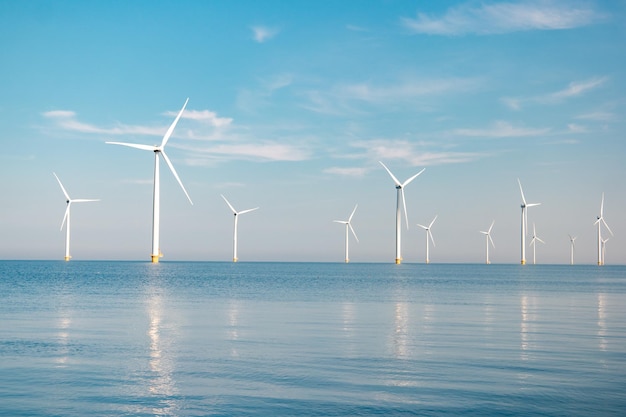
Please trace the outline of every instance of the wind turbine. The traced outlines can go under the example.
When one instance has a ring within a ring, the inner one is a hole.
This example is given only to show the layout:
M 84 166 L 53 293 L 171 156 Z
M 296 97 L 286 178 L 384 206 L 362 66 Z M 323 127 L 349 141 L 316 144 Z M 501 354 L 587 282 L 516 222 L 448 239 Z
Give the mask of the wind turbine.
M 359 242 L 358 238 L 351 224 L 352 217 L 353 217 L 358 206 L 358 203 L 353 210 L 347 221 L 334 220 L 334 222 L 340 223 L 346 225 L 345 248 L 345 262 L 348 263 L 349 261 L 349 236 L 348 229 L 351 229 L 350 230 L 354 236 L 357 242 Z
M 57 180 L 66 198 L 67 207 L 64 216 L 60 230 L 62 230 L 64 225 L 66 226 L 66 234 L 65 251 L 65 255 L 64 260 L 68 262 L 71 258 L 70 253 L 70 212 L 71 204 L 74 203 L 90 202 L 101 201 L 98 199 L 71 199 L 56 173 L 53 172 L 53 174 Z
M 486 264 L 490 264 L 489 255 L 489 244 L 491 241 L 491 245 L 495 248 L 495 245 L 492 239 L 490 234 L 495 222 L 495 220 L 493 220 L 488 230 L 489 231 L 480 231 L 480 233 L 485 235 L 486 237 Z
M 401 208 L 400 203 L 401 199 L 404 209 L 405 219 L 408 231 L 408 216 L 406 208 L 406 203 L 404 193 L 404 187 L 406 186 L 425 170 L 425 167 L 418 173 L 408 179 L 402 184 L 385 165 L 380 161 L 380 163 L 390 175 L 395 184 L 397 191 L 396 223 L 396 254 L 395 263 L 400 264 L 402 260 L 401 253 Z
M 536 235 L 536 232 L 535 225 L 533 222 L 533 235 L 530 244 L 531 245 L 533 246 L 533 264 L 537 263 L 536 262 L 536 256 L 535 258 L 536 250 L 536 242 L 538 241 L 544 244 L 546 243 Z
M 605 263 L 605 260 L 606 244 L 610 238 L 606 238 L 608 239 L 603 239 L 601 243 L 602 243 L 602 265 L 606 264 Z
M 430 263 L 429 262 L 429 237 L 435 247 L 435 243 L 432 235 L 431 228 L 438 216 L 437 214 L 428 226 L 420 225 L 422 224 L 418 224 L 416 225 L 422 228 L 426 231 L 426 264 Z
M 260 207 L 257 207 L 250 209 L 243 210 L 238 212 L 222 194 L 222 197 L 234 214 L 234 226 L 233 249 L 233 262 L 238 262 L 237 251 L 237 245 L 238 223 L 238 216 L 258 209 Z
M 574 253 L 575 241 L 577 238 L 576 236 L 574 237 L 573 238 L 571 234 L 568 234 L 570 241 L 570 265 L 573 265 L 574 263 Z
M 606 228 L 613 236 L 613 233 L 603 217 L 604 193 L 602 193 L 602 197 L 600 210 L 600 214 L 597 219 L 594 225 L 597 225 L 598 245 L 598 265 L 603 265 L 604 261 L 602 252 L 603 240 L 602 242 L 601 227 L 603 223 Z
M 120 145 L 154 152 L 155 158 L 154 178 L 153 189 L 153 201 L 152 244 L 151 259 L 153 263 L 158 263 L 159 259 L 162 255 L 160 249 L 160 184 L 159 161 L 159 155 L 161 155 L 170 169 L 191 204 L 193 204 L 175 169 L 170 160 L 167 156 L 164 149 L 185 109 L 189 99 L 187 98 L 182 108 L 173 122 L 165 134 L 159 146 L 129 143 L 115 142 L 105 142 L 108 144 Z
M 542 203 L 527 203 L 524 195 L 520 180 L 518 177 L 518 182 L 521 194 L 522 199 L 522 203 L 521 208 L 522 208 L 521 229 L 521 264 L 524 265 L 526 264 L 526 259 L 525 246 L 526 236 L 528 227 L 527 222 L 528 218 L 527 213 L 527 208 L 540 205 Z

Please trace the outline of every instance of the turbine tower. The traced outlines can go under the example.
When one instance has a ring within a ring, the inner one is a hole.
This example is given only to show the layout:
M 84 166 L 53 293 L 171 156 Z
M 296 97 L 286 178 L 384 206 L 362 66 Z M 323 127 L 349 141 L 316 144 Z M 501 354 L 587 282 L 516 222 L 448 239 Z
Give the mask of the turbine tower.
M 571 234 L 568 234 L 570 242 L 570 265 L 574 265 L 574 253 L 575 241 L 577 238 L 575 235 L 573 238 Z
M 495 246 L 490 234 L 495 222 L 495 220 L 493 220 L 488 230 L 489 231 L 480 231 L 480 233 L 485 235 L 486 237 L 486 264 L 490 264 L 489 253 L 489 244 L 491 241 L 491 245 L 495 248 Z
M 533 264 L 536 264 L 536 242 L 538 241 L 544 244 L 545 244 L 545 242 L 537 236 L 534 222 L 533 225 L 533 235 L 531 240 L 530 245 L 533 246 Z
M 425 263 L 429 265 L 429 237 L 435 247 L 435 243 L 432 235 L 431 228 L 438 216 L 437 214 L 428 226 L 420 225 L 422 224 L 418 224 L 416 225 L 422 228 L 426 231 L 426 256 Z
M 606 238 L 608 239 L 603 239 L 601 243 L 602 243 L 602 265 L 606 264 L 605 263 L 605 260 L 606 244 L 610 238 Z
M 357 242 L 359 242 L 358 238 L 351 224 L 352 219 L 358 206 L 358 203 L 354 208 L 352 212 L 347 221 L 334 220 L 334 222 L 340 223 L 346 225 L 345 238 L 345 263 L 349 263 L 349 237 L 348 228 L 352 232 Z
M 602 193 L 602 197 L 600 210 L 600 214 L 597 219 L 594 225 L 597 225 L 598 247 L 598 265 L 603 265 L 604 261 L 602 251 L 603 242 L 602 240 L 601 227 L 603 223 L 606 228 L 613 236 L 613 233 L 603 217 L 604 193 Z
M 153 205 L 152 242 L 151 259 L 152 263 L 158 263 L 159 259 L 162 255 L 160 249 L 160 183 L 159 160 L 159 155 L 161 155 L 170 169 L 191 204 L 193 204 L 174 167 L 166 154 L 164 149 L 185 109 L 189 99 L 187 98 L 182 108 L 173 122 L 165 134 L 159 146 L 129 143 L 115 142 L 105 142 L 108 144 L 120 145 L 154 152 L 155 160 L 153 191 Z
M 238 223 L 238 216 L 258 209 L 260 207 L 257 207 L 250 209 L 243 210 L 238 212 L 223 195 L 221 195 L 224 200 L 234 214 L 234 226 L 233 249 L 233 262 L 238 262 L 237 247 Z
M 400 264 L 402 260 L 401 251 L 401 210 L 400 201 L 402 201 L 405 217 L 406 224 L 408 230 L 408 216 L 406 208 L 406 203 L 404 193 L 404 187 L 406 186 L 425 170 L 425 167 L 418 173 L 408 179 L 402 184 L 383 163 L 379 161 L 380 163 L 390 175 L 395 184 L 397 191 L 396 223 L 396 254 L 395 263 Z
M 522 200 L 521 209 L 522 207 L 521 228 L 521 264 L 524 265 L 526 264 L 526 254 L 525 250 L 526 244 L 526 236 L 528 227 L 527 222 L 528 218 L 527 213 L 527 208 L 540 205 L 542 203 L 527 203 L 524 195 L 520 180 L 518 177 L 518 182 L 521 194 Z
M 67 205 L 63 220 L 61 226 L 60 230 L 62 230 L 64 225 L 66 226 L 66 232 L 65 253 L 64 260 L 68 262 L 71 258 L 70 251 L 70 212 L 71 204 L 74 203 L 90 202 L 101 201 L 98 199 L 71 199 L 56 173 L 53 172 L 53 174 L 57 180 L 66 198 Z

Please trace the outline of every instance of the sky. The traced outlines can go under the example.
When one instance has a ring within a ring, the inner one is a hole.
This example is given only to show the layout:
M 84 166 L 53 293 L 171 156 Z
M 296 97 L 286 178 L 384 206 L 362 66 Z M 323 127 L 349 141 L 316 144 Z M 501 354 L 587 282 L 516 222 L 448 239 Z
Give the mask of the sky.
M 424 263 L 426 234 L 417 224 L 428 224 L 436 216 L 429 256 L 432 263 L 485 262 L 485 239 L 481 233 L 494 221 L 492 263 L 520 263 L 520 179 L 528 203 L 543 203 L 529 209 L 529 223 L 544 242 L 536 247 L 537 263 L 570 263 L 570 234 L 576 236 L 575 263 L 592 264 L 597 261 L 596 219 L 604 192 L 604 217 L 614 235 L 606 231 L 606 264 L 626 264 L 626 143 L 625 139 L 626 69 L 626 1 L 529 0 L 493 1 L 347 0 L 339 2 L 321 1 L 0 1 L 0 247 L 0 259 L 63 259 L 65 234 L 60 228 L 67 204 L 52 172 L 57 174 L 72 198 L 94 198 L 102 201 L 72 205 L 71 253 L 74 260 L 150 260 L 154 156 L 142 150 L 106 144 L 112 141 L 158 145 L 188 97 L 190 101 L 165 149 L 191 198 L 192 205 L 165 164 L 161 162 L 161 249 L 164 261 L 228 261 L 232 259 L 233 217 L 221 194 L 238 210 L 261 207 L 239 218 L 238 253 L 240 261 L 301 261 L 344 262 L 345 227 L 333 220 L 346 220 L 358 203 L 352 224 L 360 241 L 350 240 L 351 262 L 395 262 L 395 184 L 378 161 L 382 161 L 401 182 L 426 168 L 405 190 L 409 228 L 402 224 L 402 256 L 405 263 Z

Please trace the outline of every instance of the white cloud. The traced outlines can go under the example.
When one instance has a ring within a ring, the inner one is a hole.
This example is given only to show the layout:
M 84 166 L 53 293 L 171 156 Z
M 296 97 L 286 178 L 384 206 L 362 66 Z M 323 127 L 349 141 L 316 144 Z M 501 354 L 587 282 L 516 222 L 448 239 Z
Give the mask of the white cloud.
M 253 39 L 259 43 L 263 43 L 271 39 L 278 34 L 279 30 L 275 28 L 271 28 L 266 26 L 252 26 L 253 35 Z
M 480 128 L 476 129 L 466 128 L 456 129 L 452 131 L 453 135 L 472 137 L 496 138 L 524 137 L 545 135 L 550 132 L 550 128 L 539 128 L 517 127 L 505 121 L 497 121 L 487 128 Z
M 585 113 L 587 114 L 582 114 L 576 117 L 578 119 L 597 121 L 611 121 L 615 119 L 615 114 L 609 112 L 601 111 L 595 111 L 597 112 Z
M 525 1 L 498 3 L 490 2 L 477 5 L 468 3 L 453 7 L 447 10 L 443 16 L 430 16 L 419 12 L 416 18 L 401 18 L 402 22 L 407 28 L 416 33 L 451 36 L 469 34 L 497 34 L 521 31 L 538 30 L 554 30 L 569 29 L 588 25 L 601 20 L 604 16 L 586 4 L 572 1 L 531 0 Z
M 595 77 L 588 80 L 571 82 L 566 88 L 555 92 L 539 95 L 527 97 L 505 97 L 500 99 L 506 106 L 513 110 L 520 110 L 524 104 L 529 103 L 553 104 L 562 102 L 566 100 L 580 96 L 600 87 L 608 81 L 608 77 Z
M 82 133 L 102 134 L 111 135 L 150 135 L 154 136 L 163 135 L 168 127 L 149 127 L 145 126 L 119 125 L 115 127 L 108 128 L 104 128 L 78 121 L 76 117 L 76 113 L 72 111 L 58 110 L 45 112 L 44 111 L 43 116 L 54 121 L 54 122 L 60 129 Z
M 446 164 L 463 163 L 469 162 L 486 156 L 485 154 L 473 152 L 459 152 L 444 150 L 433 150 L 427 149 L 430 145 L 416 143 L 405 140 L 392 140 L 376 139 L 378 140 L 361 141 L 352 143 L 351 146 L 364 150 L 364 158 L 374 161 L 383 160 L 383 161 L 398 160 L 406 162 L 413 166 L 430 166 Z
M 271 161 L 301 161 L 310 158 L 309 151 L 303 148 L 269 141 L 262 143 L 245 143 L 223 144 L 217 144 L 213 146 L 193 149 L 194 154 L 201 153 L 202 157 L 196 158 L 198 162 L 206 158 L 209 160 L 221 159 L 242 160 Z
M 185 110 L 181 118 L 186 119 L 203 122 L 215 127 L 227 127 L 232 123 L 233 119 L 231 118 L 218 117 L 216 113 L 212 111 L 206 110 L 199 111 L 197 110 Z M 178 112 L 169 111 L 165 113 L 168 116 L 177 116 Z
M 584 126 L 572 123 L 567 125 L 568 131 L 568 133 L 584 133 L 588 132 L 588 129 Z
M 355 177 L 361 177 L 365 175 L 367 171 L 367 169 L 360 167 L 340 168 L 342 167 L 331 167 L 331 168 L 324 169 L 324 173 L 342 176 Z

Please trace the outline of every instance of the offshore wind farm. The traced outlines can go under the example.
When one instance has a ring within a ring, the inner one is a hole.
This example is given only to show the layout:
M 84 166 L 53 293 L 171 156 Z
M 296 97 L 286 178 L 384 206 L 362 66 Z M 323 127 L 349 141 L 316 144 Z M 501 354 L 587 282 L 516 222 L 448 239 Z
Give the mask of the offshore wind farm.
M 56 224 L 63 214 L 50 173 L 57 172 L 73 196 L 96 196 L 101 202 L 72 211 L 72 260 L 233 260 L 232 223 L 222 221 L 225 207 L 220 194 L 245 207 L 263 206 L 240 230 L 238 249 L 245 261 L 345 261 L 345 239 L 337 239 L 337 210 L 360 207 L 352 222 L 360 240 L 350 242 L 350 262 L 425 262 L 424 231 L 415 224 L 429 221 L 438 212 L 431 263 L 485 263 L 485 228 L 495 219 L 489 253 L 490 263 L 532 262 L 530 244 L 533 221 L 545 243 L 537 246 L 538 263 L 572 263 L 570 235 L 576 236 L 574 264 L 599 264 L 604 239 L 606 264 L 626 264 L 626 206 L 622 101 L 625 93 L 622 7 L 606 0 L 575 5 L 559 0 L 546 3 L 521 0 L 508 2 L 453 2 L 436 5 L 397 3 L 321 5 L 310 15 L 294 5 L 280 10 L 248 4 L 235 16 L 226 4 L 187 4 L 179 8 L 166 4 L 150 8 L 151 20 L 135 20 L 142 7 L 59 3 L 44 9 L 0 5 L 3 28 L 14 35 L 4 41 L 3 96 L 0 100 L 2 135 L 1 194 L 7 196 L 1 209 L 0 257 L 7 259 L 64 259 L 65 237 Z M 401 182 L 426 169 L 401 190 L 379 161 Z M 125 150 L 104 142 L 135 144 L 141 149 Z M 521 191 L 529 207 L 520 222 Z M 164 161 L 168 172 L 154 176 Z M 598 219 L 600 209 L 610 231 Z M 85 34 L 82 24 L 95 28 Z

